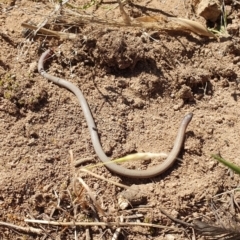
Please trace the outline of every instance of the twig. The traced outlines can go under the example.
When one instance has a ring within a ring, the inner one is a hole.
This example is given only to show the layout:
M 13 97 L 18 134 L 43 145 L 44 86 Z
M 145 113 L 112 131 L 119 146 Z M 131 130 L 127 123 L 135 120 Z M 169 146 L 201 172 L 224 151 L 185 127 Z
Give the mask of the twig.
M 175 218 L 166 212 L 164 209 L 160 208 L 160 211 L 169 218 L 173 221 L 181 224 L 185 226 L 192 227 L 194 227 L 194 224 L 188 223 L 179 219 Z
M 236 199 L 234 195 L 233 196 L 233 201 L 236 206 L 238 209 L 239 212 L 240 208 L 240 207 L 237 200 Z
M 119 237 L 121 233 L 121 229 L 122 230 L 119 226 L 115 231 L 113 235 L 112 240 L 118 240 Z M 120 221 L 121 223 L 124 222 L 123 216 L 120 216 Z
M 91 157 L 88 157 L 84 158 L 77 160 L 74 162 L 74 166 L 77 167 L 84 163 L 93 161 L 94 159 Z
M 217 38 L 213 33 L 209 31 L 206 27 L 199 23 L 198 22 L 187 19 L 181 18 L 176 18 L 172 17 L 168 19 L 172 20 L 174 23 L 174 21 L 178 24 L 190 31 L 199 35 L 210 37 Z
M 37 32 L 41 30 L 39 29 L 43 29 L 42 28 L 48 21 L 48 19 L 59 11 L 59 9 L 61 9 L 63 5 L 67 3 L 69 0 L 62 0 L 64 1 L 60 1 L 60 5 L 59 3 L 52 12 L 53 13 L 50 13 L 46 19 L 41 22 L 43 23 L 39 24 L 39 25 L 36 29 L 34 33 L 35 36 Z
M 222 192 L 224 193 L 217 194 L 211 198 L 213 199 L 217 198 L 225 194 L 231 193 L 235 191 L 239 191 L 240 189 L 239 187 L 236 188 L 228 191 Z
M 239 236 L 239 231 L 238 231 L 235 229 L 228 228 L 222 227 L 214 226 L 202 221 L 196 220 L 194 220 L 192 224 L 178 219 L 173 217 L 164 210 L 160 208 L 160 211 L 169 218 L 173 221 L 181 224 L 188 227 L 191 227 L 203 235 L 214 236 L 219 236 L 220 238 L 220 235 L 225 236 L 229 236 L 234 237 Z M 236 239 L 234 238 L 228 238 L 231 239 Z
M 14 47 L 16 46 L 16 44 L 7 34 L 0 32 L 0 35 L 3 39 Z
M 114 233 L 112 239 L 113 240 L 118 240 L 119 236 L 121 232 L 121 228 L 117 228 Z
M 105 178 L 90 171 L 85 168 L 80 168 L 82 169 L 78 169 L 81 171 L 89 174 L 99 179 L 106 181 L 115 185 L 122 188 L 128 189 L 129 187 L 129 186 L 121 184 Z
M 100 213 L 101 213 L 101 215 L 105 216 L 105 214 L 101 207 L 100 206 L 97 202 L 92 192 L 89 187 L 84 181 L 82 178 L 78 177 L 77 179 L 87 192 L 89 196 L 93 203 L 94 208 Z
M 117 222 L 60 222 L 52 221 L 40 220 L 26 219 L 23 221 L 30 223 L 34 223 L 51 225 L 56 226 L 109 226 L 107 227 L 114 226 L 122 227 L 131 226 L 135 226 L 150 227 L 162 229 L 166 229 L 171 230 L 177 232 L 181 231 L 181 230 L 177 228 L 169 227 L 161 225 L 149 223 L 130 222 L 123 222 L 125 223 Z
M 145 216 L 142 214 L 133 214 L 135 215 L 127 216 L 123 216 L 124 219 L 131 219 L 142 218 Z
M 125 23 L 125 24 L 130 25 L 131 25 L 131 20 L 129 16 L 124 9 L 123 5 L 121 1 L 122 0 L 117 0 L 118 4 L 119 4 L 120 12 L 122 16 L 123 20 Z
M 39 235 L 44 233 L 42 229 L 35 228 L 31 227 L 25 227 L 19 226 L 9 223 L 0 221 L 0 226 L 2 226 L 14 229 L 15 230 L 27 233 L 32 233 L 37 234 Z
M 90 233 L 89 227 L 88 229 L 87 227 L 85 232 L 86 236 L 86 240 L 91 240 Z
M 167 17 L 161 16 L 163 15 L 146 16 L 130 19 L 130 24 L 128 19 L 123 21 L 111 20 L 104 18 L 99 18 L 95 17 L 95 16 L 77 13 L 68 9 L 63 9 L 66 13 L 65 16 L 59 16 L 57 20 L 61 20 L 64 22 L 72 25 L 81 24 L 91 23 L 92 24 L 100 24 L 117 27 L 138 27 L 148 29 L 154 29 L 160 31 L 189 31 L 199 35 L 216 38 L 218 38 L 204 26 L 200 23 L 187 19 L 181 18 Z M 122 12 L 122 17 L 124 14 Z
M 52 36 L 62 39 L 74 39 L 78 36 L 75 34 L 71 33 L 67 33 L 59 32 L 47 29 L 42 27 L 38 30 L 39 32 L 48 36 Z M 35 26 L 27 23 L 22 23 L 21 26 L 22 26 L 29 29 L 33 30 L 37 30 L 39 28 Z
M 240 6 L 240 1 L 236 0 L 232 1 L 236 4 L 239 4 Z

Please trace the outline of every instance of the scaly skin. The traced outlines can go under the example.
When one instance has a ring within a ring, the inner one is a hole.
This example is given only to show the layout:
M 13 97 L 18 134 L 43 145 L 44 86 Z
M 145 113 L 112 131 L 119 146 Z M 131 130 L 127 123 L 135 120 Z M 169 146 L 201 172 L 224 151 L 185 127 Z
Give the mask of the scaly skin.
M 106 167 L 113 172 L 122 176 L 133 178 L 149 178 L 157 176 L 164 172 L 173 165 L 180 151 L 184 141 L 185 133 L 186 129 L 192 118 L 193 114 L 191 113 L 187 114 L 183 119 L 181 123 L 172 149 L 165 161 L 158 165 L 150 168 L 146 170 L 136 170 L 128 169 L 122 166 L 115 163 L 108 163 L 110 160 L 106 155 L 103 150 L 101 145 L 99 139 L 96 126 L 89 107 L 87 102 L 79 88 L 70 82 L 66 80 L 53 76 L 47 73 L 44 69 L 44 61 L 53 54 L 51 50 L 46 50 L 41 56 L 38 63 L 38 71 L 42 76 L 56 84 L 69 90 L 75 94 L 81 106 L 84 115 L 87 122 L 91 137 L 91 138 L 95 152 L 103 163 L 107 163 Z

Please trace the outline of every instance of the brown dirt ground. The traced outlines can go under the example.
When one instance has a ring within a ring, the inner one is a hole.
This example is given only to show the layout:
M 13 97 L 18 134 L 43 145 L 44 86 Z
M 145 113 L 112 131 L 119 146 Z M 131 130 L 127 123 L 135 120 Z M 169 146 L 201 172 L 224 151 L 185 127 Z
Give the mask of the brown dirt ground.
M 159 211 L 160 206 L 176 217 L 187 222 L 204 216 L 216 223 L 215 213 L 221 215 L 223 209 L 237 217 L 239 210 L 229 203 L 233 196 L 236 204 L 240 199 L 236 192 L 219 196 L 215 208 L 212 199 L 215 195 L 235 189 L 239 183 L 239 176 L 232 174 L 224 167 L 211 158 L 211 154 L 220 152 L 222 156 L 240 165 L 240 149 L 238 144 L 240 133 L 239 111 L 240 51 L 239 24 L 240 20 L 239 1 L 227 1 L 226 5 L 231 14 L 228 18 L 228 28 L 230 36 L 219 41 L 181 32 L 176 33 L 166 32 L 147 31 L 156 41 L 145 34 L 143 29 L 119 28 L 89 24 L 71 28 L 80 35 L 78 39 L 62 41 L 42 35 L 32 38 L 24 36 L 21 23 L 28 20 L 39 24 L 54 10 L 56 3 L 49 1 L 12 0 L 0 3 L 0 40 L 1 44 L 0 67 L 0 170 L 0 221 L 23 226 L 29 226 L 23 220 L 27 218 L 62 221 L 73 221 L 72 201 L 69 195 L 73 198 L 71 184 L 77 171 L 71 167 L 69 150 L 73 151 L 74 160 L 91 157 L 98 164 L 99 160 L 93 149 L 86 122 L 76 98 L 72 93 L 49 82 L 38 74 L 36 66 L 41 53 L 48 48 L 54 48 L 56 55 L 47 66 L 51 74 L 67 79 L 80 87 L 87 99 L 95 119 L 103 148 L 109 157 L 114 158 L 137 152 L 170 152 L 179 124 L 186 113 L 193 112 L 194 116 L 187 130 L 185 143 L 178 162 L 174 166 L 161 176 L 145 180 L 129 179 L 110 173 L 105 166 L 96 167 L 93 171 L 104 177 L 127 185 L 144 184 L 148 208 L 138 208 L 120 211 L 117 206 L 117 195 L 122 189 L 88 175 L 83 178 L 93 190 L 106 214 L 105 218 L 100 217 L 100 221 L 116 221 L 117 217 L 140 213 L 144 216 L 139 220 L 179 228 L 177 232 L 136 226 L 123 228 L 121 239 L 206 239 L 191 229 L 172 222 Z M 167 14 L 198 20 L 204 23 L 203 19 L 196 17 L 191 7 L 191 2 L 175 0 L 169 1 L 134 1 L 125 7 L 133 18 L 148 14 Z M 0 227 L 0 239 L 74 239 L 74 228 L 43 226 L 48 234 L 39 236 L 30 234 L 19 233 L 9 228 Z M 101 17 L 120 18 L 118 9 L 112 9 L 117 3 L 104 1 L 99 7 L 94 6 L 86 10 Z M 107 228 L 91 227 L 91 239 L 111 239 L 113 233 L 116 228 Z M 94 221 L 94 217 L 88 208 L 84 209 L 84 204 L 89 205 L 83 197 L 80 207 L 76 209 L 75 216 L 77 221 Z M 79 239 L 86 239 L 86 227 L 80 227 L 75 230 Z M 57 197 L 61 200 L 60 205 L 64 210 L 54 210 L 57 205 Z M 133 162 L 134 168 L 143 168 L 140 162 Z M 85 1 L 75 1 L 74 5 L 82 5 Z M 68 29 L 62 25 L 60 29 Z

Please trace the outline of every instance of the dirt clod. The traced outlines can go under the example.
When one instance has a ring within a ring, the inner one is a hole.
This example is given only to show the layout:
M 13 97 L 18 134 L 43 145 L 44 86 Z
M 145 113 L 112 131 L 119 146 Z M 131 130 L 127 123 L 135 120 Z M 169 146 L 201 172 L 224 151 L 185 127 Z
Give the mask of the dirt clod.
M 209 20 L 213 22 L 217 22 L 216 21 L 219 17 L 221 13 L 221 1 L 217 0 L 201 0 L 196 7 L 196 11 L 198 15 L 203 17 L 207 20 Z

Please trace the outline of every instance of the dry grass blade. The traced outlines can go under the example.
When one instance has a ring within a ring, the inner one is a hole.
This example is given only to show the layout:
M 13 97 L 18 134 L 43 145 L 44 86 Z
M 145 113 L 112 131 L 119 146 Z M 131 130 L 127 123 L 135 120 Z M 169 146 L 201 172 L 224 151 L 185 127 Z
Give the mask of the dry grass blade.
M 127 24 L 126 23 L 121 21 L 111 20 L 105 18 L 101 18 L 91 15 L 86 14 L 82 14 L 78 12 L 73 11 L 69 9 L 63 9 L 62 14 L 62 15 L 57 17 L 57 21 L 60 23 L 62 23 L 66 24 L 70 26 L 75 26 L 85 24 L 97 24 L 109 26 L 118 27 L 124 27 L 128 26 L 133 27 L 142 27 L 142 24 L 138 22 L 131 22 L 131 25 Z
M 81 168 L 80 171 L 87 173 L 95 177 L 104 181 L 106 181 L 115 185 L 122 188 L 128 189 L 129 187 L 126 185 L 121 184 L 105 178 L 90 171 L 85 168 Z
M 240 239 L 240 230 L 237 229 L 240 227 L 232 225 L 231 227 L 225 227 L 215 226 L 212 224 L 207 223 L 202 221 L 196 220 L 192 222 L 194 223 L 188 223 L 181 220 L 177 219 L 173 217 L 164 210 L 165 209 L 160 208 L 160 211 L 165 215 L 171 219 L 173 221 L 181 224 L 185 226 L 194 228 L 200 235 L 209 236 L 212 238 L 210 239 L 222 239 L 224 238 L 226 240 L 236 240 Z
M 124 223 L 118 222 L 73 222 L 60 222 L 54 221 L 38 220 L 30 219 L 26 219 L 23 221 L 30 223 L 34 223 L 50 225 L 57 226 L 107 226 L 109 227 L 114 226 L 123 227 L 136 226 L 149 227 L 163 229 L 170 230 L 174 232 L 181 232 L 182 230 L 177 228 L 164 226 L 162 225 L 149 223 L 133 222 L 122 222 Z
M 0 226 L 2 226 L 13 229 L 20 232 L 28 233 L 39 234 L 37 235 L 42 234 L 43 234 L 43 230 L 41 229 L 30 227 L 25 227 L 19 226 L 9 223 L 0 221 Z
M 151 16 L 145 16 L 133 19 L 131 19 L 125 11 L 121 2 L 118 0 L 119 6 L 123 21 L 110 20 L 105 18 L 99 18 L 95 16 L 86 14 L 74 11 L 67 8 L 62 8 L 61 15 L 59 15 L 53 19 L 52 14 L 47 19 L 44 23 L 45 25 L 47 20 L 53 24 L 66 24 L 69 26 L 76 26 L 84 24 L 98 24 L 116 27 L 135 27 L 149 29 L 154 29 L 158 31 L 185 31 L 194 33 L 198 35 L 216 38 L 216 36 L 200 23 L 188 19 L 167 17 L 161 15 Z M 36 26 L 26 23 L 22 23 L 23 27 L 40 32 L 48 36 L 53 36 L 62 39 L 74 39 L 78 36 L 76 34 L 59 32 L 43 28 L 43 24 L 40 25 L 40 27 Z
M 52 36 L 62 39 L 74 39 L 78 36 L 75 34 L 71 33 L 67 33 L 59 32 L 47 29 L 42 27 L 37 31 L 48 36 Z M 23 26 L 25 28 L 33 30 L 37 30 L 39 28 L 35 26 L 27 23 L 22 23 L 21 26 Z
M 231 228 L 233 227 L 228 228 L 216 226 L 206 223 L 207 222 L 197 221 L 195 220 L 193 223 L 194 226 L 193 226 L 195 230 L 196 230 L 202 235 L 210 236 L 214 238 L 212 239 L 219 239 L 220 237 L 226 239 L 231 240 L 229 239 L 235 240 L 240 239 L 240 230 L 236 228 Z
M 145 16 L 132 19 L 128 16 L 123 7 L 122 4 L 119 4 L 122 17 L 123 21 L 114 20 L 110 20 L 105 18 L 101 18 L 91 15 L 74 11 L 67 8 L 62 8 L 61 15 L 57 15 L 56 19 L 51 19 L 52 24 L 66 24 L 69 26 L 76 26 L 84 24 L 98 24 L 116 27 L 135 27 L 149 29 L 154 29 L 160 31 L 189 31 L 198 35 L 216 38 L 216 36 L 200 23 L 188 19 L 180 18 L 176 18 L 166 17 L 161 15 L 151 16 Z M 23 23 L 22 26 L 33 30 L 37 30 L 40 32 L 49 36 L 53 36 L 57 37 L 61 39 L 75 39 L 77 35 L 70 33 L 65 33 L 49 30 L 45 28 L 41 27 L 37 27 L 33 25 L 27 23 Z
M 173 21 L 174 21 L 179 24 L 183 27 L 190 31 L 199 35 L 210 37 L 216 38 L 216 36 L 212 33 L 205 27 L 201 24 L 195 21 L 189 20 L 190 19 L 178 18 L 169 18 Z
M 194 222 L 199 231 L 203 235 L 207 235 L 212 237 L 212 239 L 222 239 L 235 240 L 240 239 L 239 220 L 237 213 L 239 210 L 239 206 L 238 204 L 240 193 L 238 188 L 218 194 L 212 197 L 211 203 L 211 207 L 217 222 L 217 226 L 211 223 L 201 222 Z
M 187 19 L 181 18 L 175 18 L 160 16 L 143 16 L 145 17 L 141 17 L 134 19 L 143 25 L 141 26 L 143 27 L 160 29 L 169 30 L 173 30 L 180 31 L 178 30 L 187 31 L 185 30 L 190 31 L 198 35 L 216 38 L 216 36 L 208 30 L 208 29 L 198 22 Z
M 125 11 L 123 7 L 123 5 L 121 1 L 119 0 L 117 0 L 117 1 L 119 5 L 120 12 L 124 21 L 127 25 L 130 25 L 131 24 L 131 20 L 127 13 Z
M 159 31 L 178 31 L 191 32 L 201 36 L 204 36 L 216 38 L 216 36 L 200 23 L 188 19 L 180 18 L 176 18 L 166 17 L 161 15 L 151 16 L 145 16 L 132 19 L 130 23 L 129 20 L 131 18 L 124 18 L 124 21 L 119 21 L 100 18 L 92 15 L 83 14 L 65 8 L 62 12 L 62 15 L 57 18 L 58 21 L 66 24 L 75 26 L 85 24 L 99 24 L 108 26 L 119 27 L 133 27 L 149 29 L 153 29 Z
M 95 160 L 94 159 L 93 157 L 85 157 L 87 158 L 82 158 L 78 160 L 77 159 L 74 163 L 74 167 L 78 167 L 83 164 L 87 162 L 91 162 Z
M 87 192 L 92 201 L 93 205 L 99 213 L 103 216 L 105 216 L 105 214 L 101 207 L 100 206 L 97 202 L 94 196 L 94 195 L 87 184 L 84 182 L 82 178 L 78 177 L 77 179 L 79 182 L 84 188 Z
M 68 2 L 70 0 L 62 0 L 58 2 L 60 3 L 56 5 L 54 10 L 39 24 L 37 29 L 35 31 L 34 35 L 48 22 L 50 17 L 53 16 L 54 16 L 58 13 L 57 12 L 61 10 L 62 6 Z

